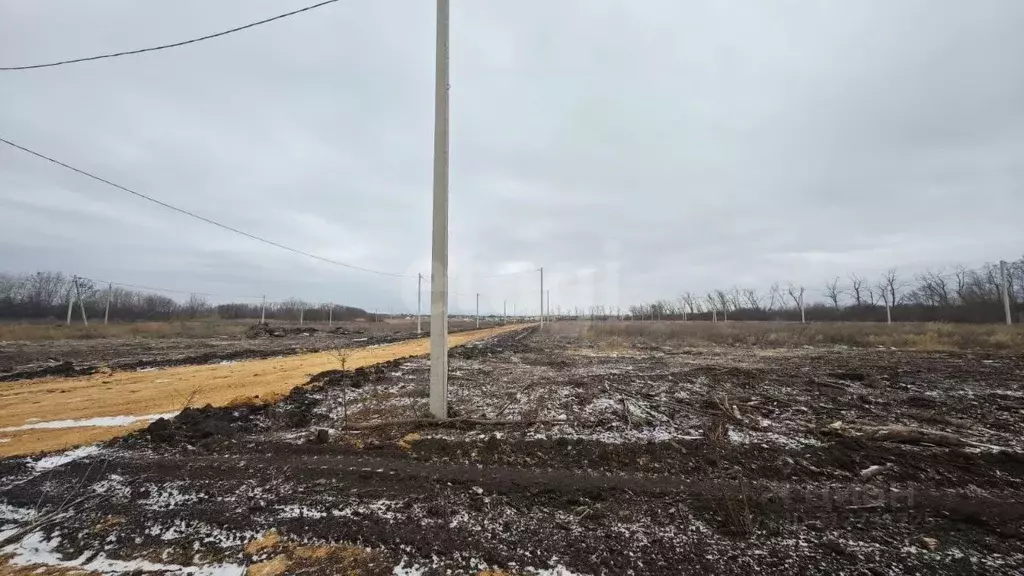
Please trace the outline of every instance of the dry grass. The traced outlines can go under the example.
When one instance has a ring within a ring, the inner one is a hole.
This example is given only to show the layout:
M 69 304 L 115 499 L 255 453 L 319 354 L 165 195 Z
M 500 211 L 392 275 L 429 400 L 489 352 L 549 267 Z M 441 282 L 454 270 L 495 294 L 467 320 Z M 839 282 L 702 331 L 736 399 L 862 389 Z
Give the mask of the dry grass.
M 222 336 L 237 336 L 243 334 L 253 321 L 195 320 L 176 322 L 136 322 L 103 324 L 93 322 L 87 327 L 79 323 L 68 326 L 62 323 L 0 323 L 0 341 L 26 341 L 113 338 L 198 338 Z
M 902 349 L 933 350 L 1005 350 L 1024 351 L 1024 328 L 1016 326 L 969 324 L 897 323 L 890 325 L 875 323 L 819 323 L 803 325 L 794 323 L 766 322 L 733 322 L 723 323 L 663 321 L 659 322 L 642 322 L 556 323 L 551 328 L 554 333 L 574 333 L 599 343 L 631 342 L 638 340 L 654 344 L 671 343 L 693 346 L 725 346 L 786 347 L 842 345 L 854 347 L 888 347 Z

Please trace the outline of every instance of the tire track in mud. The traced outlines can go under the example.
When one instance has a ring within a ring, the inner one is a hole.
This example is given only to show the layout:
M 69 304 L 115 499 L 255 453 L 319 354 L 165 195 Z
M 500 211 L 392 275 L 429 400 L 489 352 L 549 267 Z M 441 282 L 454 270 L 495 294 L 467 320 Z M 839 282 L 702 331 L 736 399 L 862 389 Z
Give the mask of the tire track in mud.
M 104 373 L 68 378 L 52 378 L 0 383 L 0 429 L 39 425 L 43 422 L 67 421 L 126 416 L 141 416 L 177 411 L 188 405 L 225 405 L 240 398 L 271 399 L 307 382 L 313 374 L 340 367 L 342 356 L 348 369 L 368 366 L 400 358 L 426 354 L 429 350 L 429 338 L 422 338 L 388 345 L 210 365 L 184 366 L 158 370 Z M 115 427 L 90 425 L 86 422 L 65 422 L 59 427 L 0 431 L 0 456 L 21 455 L 66 448 L 109 439 L 146 426 L 150 421 L 144 419 Z M 531 326 L 523 324 L 449 334 L 451 347 Z

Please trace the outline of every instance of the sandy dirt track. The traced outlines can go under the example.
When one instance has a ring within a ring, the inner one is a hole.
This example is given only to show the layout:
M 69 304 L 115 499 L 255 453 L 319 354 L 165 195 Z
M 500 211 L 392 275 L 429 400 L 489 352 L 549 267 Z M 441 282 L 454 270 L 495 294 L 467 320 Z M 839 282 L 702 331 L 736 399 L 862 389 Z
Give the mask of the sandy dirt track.
M 310 376 L 323 371 L 341 368 L 338 352 L 332 351 L 292 356 L 210 365 L 184 366 L 157 370 L 103 373 L 71 378 L 50 378 L 0 383 L 0 430 L 47 422 L 125 416 L 144 416 L 178 411 L 185 405 L 224 405 L 243 397 L 265 397 L 283 393 L 307 382 Z M 0 431 L 0 456 L 18 455 L 65 448 L 109 439 L 148 425 L 147 419 L 120 426 L 81 426 Z M 375 347 L 345 350 L 346 368 L 352 369 L 404 357 L 427 354 L 430 340 L 424 338 Z M 520 324 L 449 335 L 449 346 L 456 346 L 527 326 Z

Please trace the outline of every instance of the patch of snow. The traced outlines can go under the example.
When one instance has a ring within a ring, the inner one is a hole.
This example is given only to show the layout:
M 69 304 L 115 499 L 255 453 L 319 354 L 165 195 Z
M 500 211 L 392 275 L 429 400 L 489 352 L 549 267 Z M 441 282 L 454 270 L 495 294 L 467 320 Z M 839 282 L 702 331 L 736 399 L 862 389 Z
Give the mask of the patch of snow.
M 36 471 L 46 471 L 62 465 L 66 463 L 98 453 L 101 449 L 96 445 L 90 445 L 77 448 L 55 455 L 44 457 L 34 463 L 33 466 Z
M 140 421 L 154 421 L 161 418 L 173 418 L 178 412 L 133 416 L 128 415 L 120 416 L 112 416 L 73 420 L 63 420 L 39 422 L 15 427 L 0 428 L 0 432 L 18 431 L 36 429 L 54 429 L 84 427 L 115 427 L 128 425 Z
M 394 567 L 392 574 L 395 576 L 421 576 L 426 573 L 426 569 L 414 564 L 406 565 L 406 560 L 403 558 L 402 562 L 397 566 Z
M 10 505 L 5 502 L 0 502 L 0 520 L 7 521 L 24 521 L 32 518 L 36 515 L 34 511 L 26 508 L 22 508 Z
M 550 569 L 527 569 L 528 573 L 538 576 L 586 576 L 582 573 L 578 573 L 570 571 L 560 564 Z
M 140 502 L 141 505 L 148 509 L 155 510 L 167 510 L 176 508 L 184 504 L 192 504 L 197 502 L 202 499 L 202 495 L 187 491 L 181 489 L 186 487 L 186 482 L 171 482 L 158 487 L 154 486 L 151 491 L 150 497 Z
M 88 551 L 78 558 L 71 560 L 65 560 L 54 550 L 60 542 L 59 538 L 48 540 L 39 531 L 30 534 L 20 541 L 3 549 L 3 553 L 11 555 L 9 563 L 16 566 L 46 565 L 51 566 L 72 567 L 91 572 L 97 572 L 105 574 L 152 573 L 198 576 L 241 576 L 246 571 L 243 566 L 231 564 L 220 564 L 201 566 L 186 566 L 156 563 L 140 559 L 127 561 L 108 558 L 103 552 L 96 555 Z

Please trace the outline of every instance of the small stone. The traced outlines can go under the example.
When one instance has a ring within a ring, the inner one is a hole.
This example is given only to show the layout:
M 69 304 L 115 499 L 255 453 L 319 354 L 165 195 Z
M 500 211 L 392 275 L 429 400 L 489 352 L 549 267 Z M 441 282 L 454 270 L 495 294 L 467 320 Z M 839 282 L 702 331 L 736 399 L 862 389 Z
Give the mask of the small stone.
M 920 539 L 920 546 L 928 550 L 933 551 L 937 549 L 939 544 L 938 540 L 934 538 L 922 536 Z
M 314 442 L 318 444 L 327 444 L 330 440 L 330 432 L 326 429 L 317 429 L 314 439 Z
M 484 493 L 484 489 L 478 486 L 473 486 L 472 489 L 476 494 L 481 495 Z

